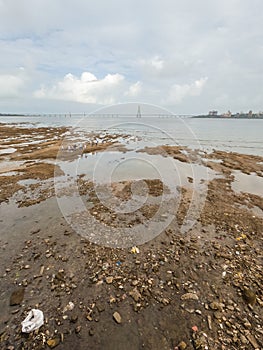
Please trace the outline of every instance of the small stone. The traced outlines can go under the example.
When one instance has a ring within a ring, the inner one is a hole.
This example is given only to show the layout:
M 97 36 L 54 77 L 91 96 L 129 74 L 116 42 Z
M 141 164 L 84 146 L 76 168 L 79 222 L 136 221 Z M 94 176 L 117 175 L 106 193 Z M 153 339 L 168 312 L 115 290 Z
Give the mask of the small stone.
M 242 334 L 240 336 L 240 340 L 242 344 L 247 344 L 248 342 L 247 338 Z
M 181 297 L 181 300 L 199 300 L 199 298 L 197 294 L 193 293 L 185 293 L 187 294 L 183 294 Z
M 129 292 L 129 294 L 134 300 L 134 301 L 138 302 L 141 297 L 141 295 L 137 288 L 134 288 L 133 290 Z
M 93 336 L 95 332 L 93 328 L 92 327 L 89 331 L 89 335 L 92 336 Z
M 134 286 L 138 285 L 139 281 L 137 280 L 133 280 L 131 284 Z
M 208 326 L 211 331 L 212 329 L 212 320 L 210 315 L 208 315 L 207 318 Z
M 252 345 L 255 349 L 259 349 L 259 346 L 255 338 L 252 334 L 251 335 L 250 333 L 246 335 L 247 338 Z
M 245 287 L 243 291 L 243 297 L 245 301 L 249 304 L 253 306 L 255 304 L 256 300 L 256 294 L 250 289 Z
M 120 314 L 118 312 L 114 312 L 113 315 L 113 317 L 116 322 L 116 323 L 120 324 L 122 320 Z
M 72 315 L 70 319 L 70 322 L 75 323 L 76 323 L 78 319 L 78 315 Z
M 108 276 L 107 278 L 106 276 L 106 282 L 107 284 L 111 284 L 113 281 L 113 277 L 112 276 Z
M 104 311 L 105 309 L 105 307 L 103 303 L 99 302 L 97 302 L 96 305 L 97 309 L 100 313 Z
M 221 303 L 217 302 L 211 302 L 210 305 L 209 305 L 212 310 L 220 310 L 221 311 L 222 310 L 222 306 Z
M 86 317 L 88 321 L 91 321 L 89 322 L 93 321 L 93 319 L 90 315 L 89 313 Z
M 53 339 L 49 339 L 47 342 L 47 345 L 52 349 L 56 347 L 58 344 L 59 346 L 60 340 L 61 339 L 57 337 Z
M 12 292 L 10 299 L 10 306 L 19 305 L 23 300 L 24 296 L 25 288 L 21 287 L 19 288 L 18 288 Z
M 181 350 L 183 350 L 187 348 L 187 344 L 183 341 L 181 341 L 178 345 L 178 349 Z
M 80 325 L 75 328 L 75 332 L 76 334 L 80 333 L 81 330 L 81 326 Z

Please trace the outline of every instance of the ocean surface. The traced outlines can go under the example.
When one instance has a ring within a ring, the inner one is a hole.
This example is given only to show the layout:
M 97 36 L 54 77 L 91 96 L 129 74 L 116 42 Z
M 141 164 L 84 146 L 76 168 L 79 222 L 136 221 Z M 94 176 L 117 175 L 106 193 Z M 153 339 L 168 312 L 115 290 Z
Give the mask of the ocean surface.
M 110 133 L 127 133 L 139 138 L 143 139 L 148 146 L 153 146 L 161 144 L 175 144 L 201 149 L 208 152 L 217 149 L 247 154 L 259 155 L 263 156 L 263 120 L 235 119 L 198 119 L 187 117 L 183 118 L 174 116 L 170 117 L 147 116 L 139 118 L 128 116 L 74 116 L 65 115 L 61 116 L 23 116 L 19 117 L 1 116 L 0 123 L 12 123 L 21 124 L 26 126 L 31 125 L 35 127 L 39 126 L 70 126 L 85 131 L 101 132 L 106 130 Z

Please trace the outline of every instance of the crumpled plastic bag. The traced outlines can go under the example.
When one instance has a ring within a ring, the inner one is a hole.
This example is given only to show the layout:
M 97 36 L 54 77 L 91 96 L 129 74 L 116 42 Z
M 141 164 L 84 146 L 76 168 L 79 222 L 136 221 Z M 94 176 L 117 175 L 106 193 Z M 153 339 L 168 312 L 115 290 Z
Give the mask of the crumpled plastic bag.
M 22 332 L 25 333 L 29 333 L 41 327 L 44 323 L 44 316 L 42 311 L 37 309 L 31 309 L 26 318 L 21 322 L 22 328 Z

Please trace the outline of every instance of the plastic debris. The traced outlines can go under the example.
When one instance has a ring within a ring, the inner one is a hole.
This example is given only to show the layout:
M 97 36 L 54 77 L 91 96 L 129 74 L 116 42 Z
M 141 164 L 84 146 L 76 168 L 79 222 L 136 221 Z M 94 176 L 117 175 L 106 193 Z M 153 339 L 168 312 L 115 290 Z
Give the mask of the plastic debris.
M 138 247 L 134 246 L 133 248 L 132 246 L 131 253 L 135 254 L 139 254 L 139 252 L 140 252 Z
M 41 327 L 44 323 L 44 316 L 42 311 L 37 309 L 31 309 L 26 318 L 21 322 L 22 328 L 22 332 L 25 333 L 29 333 Z

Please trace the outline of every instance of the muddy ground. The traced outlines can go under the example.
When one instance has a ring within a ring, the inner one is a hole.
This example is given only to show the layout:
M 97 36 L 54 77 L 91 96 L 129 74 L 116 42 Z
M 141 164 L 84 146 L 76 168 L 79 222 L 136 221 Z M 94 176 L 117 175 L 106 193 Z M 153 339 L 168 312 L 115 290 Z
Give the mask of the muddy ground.
M 104 135 L 97 145 L 98 135 L 89 135 L 89 143 L 79 149 L 79 140 L 75 141 L 72 150 L 64 138 L 68 130 L 64 128 L 33 128 L 0 125 L 1 136 L 0 217 L 1 264 L 0 268 L 1 284 L 0 349 L 110 349 L 114 350 L 139 349 L 259 349 L 263 348 L 262 309 L 262 254 L 263 198 L 254 194 L 233 192 L 231 185 L 234 179 L 233 171 L 239 170 L 246 174 L 256 173 L 261 178 L 263 173 L 262 158 L 218 151 L 203 155 L 199 150 L 191 151 L 184 147 L 170 146 L 142 149 L 141 151 L 175 158 L 181 162 L 201 162 L 217 172 L 218 176 L 208 181 L 205 202 L 194 224 L 184 233 L 181 229 L 191 204 L 194 189 L 190 186 L 193 180 L 189 178 L 189 186 L 181 187 L 172 222 L 154 239 L 138 247 L 120 248 L 111 248 L 98 245 L 78 234 L 65 219 L 58 206 L 54 188 L 54 170 L 57 177 L 64 175 L 55 161 L 59 151 L 64 160 L 71 161 L 81 152 L 105 151 L 113 145 L 126 152 L 127 148 L 119 144 L 117 136 Z M 114 228 L 121 230 L 151 220 L 158 209 L 160 197 L 170 192 L 162 181 L 145 179 L 151 200 L 130 214 L 117 214 L 100 202 L 93 183 L 80 176 L 78 180 L 79 194 L 93 207 L 86 207 L 90 215 L 109 229 Z M 27 334 L 21 332 L 21 322 L 33 307 L 43 311 L 45 319 L 44 325 L 38 330 Z M 112 191 L 119 200 L 126 201 L 131 198 L 133 181 L 124 181 L 112 184 Z M 10 148 L 16 148 L 14 152 L 8 153 Z

